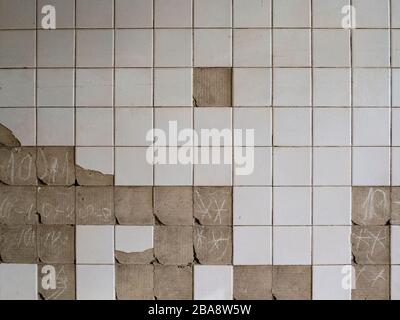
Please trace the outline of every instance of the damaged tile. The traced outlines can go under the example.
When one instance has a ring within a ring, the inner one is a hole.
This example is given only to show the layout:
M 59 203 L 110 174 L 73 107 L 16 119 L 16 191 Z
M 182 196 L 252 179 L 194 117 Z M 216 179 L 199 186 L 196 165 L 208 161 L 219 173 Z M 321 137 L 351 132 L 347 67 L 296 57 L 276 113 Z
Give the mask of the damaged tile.
M 38 255 L 41 262 L 46 263 L 75 263 L 75 227 L 71 226 L 61 225 L 63 226 L 51 225 L 38 225 Z
M 36 224 L 38 221 L 38 217 L 36 213 L 36 187 L 24 186 L 6 186 L 0 185 L 0 224 Z
M 153 265 L 116 265 L 116 296 L 118 300 L 154 300 L 153 285 L 153 269 L 154 269 Z
M 38 291 L 39 295 L 42 300 L 75 300 L 75 265 L 71 264 L 66 264 L 44 265 L 40 264 L 38 267 Z M 53 273 L 55 276 L 55 283 L 52 283 L 52 277 Z
M 193 225 L 193 194 L 192 187 L 154 187 L 154 213 L 157 219 L 164 225 Z
M 189 226 L 156 226 L 154 232 L 154 251 L 156 260 L 161 264 L 170 265 L 186 265 L 193 262 L 193 228 Z
M 0 146 L 13 147 L 20 147 L 21 145 L 20 141 L 18 140 L 10 129 L 5 126 L 1 124 L 0 125 Z
M 155 265 L 154 276 L 154 294 L 157 300 L 191 300 L 192 298 L 193 287 L 192 282 L 192 266 L 171 266 Z
M 0 225 L 0 261 L 7 263 L 33 263 L 37 262 L 38 253 L 37 252 L 37 231 L 36 226 L 31 226 L 17 225 L 13 226 L 5 225 Z
M 195 256 L 197 260 L 200 264 L 232 264 L 232 227 L 216 226 L 195 226 L 193 230 L 193 240 Z
M 0 147 L 0 181 L 8 185 L 37 185 L 36 170 L 36 148 L 32 147 L 28 147 L 12 148 Z
M 154 259 L 153 248 L 153 226 L 115 226 L 115 257 L 118 262 L 122 264 L 148 264 Z
M 233 296 L 235 300 L 272 300 L 272 266 L 234 266 L 233 271 Z
M 353 187 L 352 194 L 352 219 L 355 224 L 360 225 L 385 225 L 390 219 L 391 193 L 389 187 Z
M 311 286 L 312 288 L 311 266 L 273 266 L 273 277 L 272 293 L 275 299 L 280 300 L 311 300 Z
M 232 189 L 229 187 L 194 187 L 194 218 L 197 219 L 198 223 L 202 225 L 232 225 Z
M 76 187 L 76 212 L 77 224 L 86 225 L 111 225 L 115 224 L 114 207 L 114 202 L 113 187 Z
M 352 250 L 354 261 L 354 263 L 362 265 L 381 264 L 390 264 L 390 242 L 389 227 L 385 226 L 368 226 L 364 227 L 358 226 L 352 226 Z
M 75 187 L 50 186 L 38 187 L 37 198 L 37 209 L 40 216 L 41 223 L 49 225 L 62 225 L 64 224 L 75 225 Z
M 376 265 L 374 266 L 367 266 L 355 266 L 355 288 L 352 289 L 352 300 L 389 300 L 390 289 L 389 266 Z
M 400 187 L 394 187 L 392 188 L 391 199 L 391 224 L 394 224 L 399 225 L 400 223 Z
M 115 209 L 115 215 L 119 224 L 124 225 L 151 225 L 154 223 L 153 210 L 153 191 L 152 187 L 114 187 Z
M 114 176 L 110 174 L 104 174 L 98 171 L 86 169 L 76 165 L 75 167 L 76 173 L 76 177 L 78 185 L 83 186 L 109 186 L 113 185 L 114 180 Z
M 193 83 L 195 106 L 200 107 L 232 107 L 232 68 L 194 68 Z
M 37 150 L 37 172 L 38 178 L 43 184 L 50 185 L 58 185 L 69 186 L 75 184 L 74 151 L 74 147 L 39 147 Z

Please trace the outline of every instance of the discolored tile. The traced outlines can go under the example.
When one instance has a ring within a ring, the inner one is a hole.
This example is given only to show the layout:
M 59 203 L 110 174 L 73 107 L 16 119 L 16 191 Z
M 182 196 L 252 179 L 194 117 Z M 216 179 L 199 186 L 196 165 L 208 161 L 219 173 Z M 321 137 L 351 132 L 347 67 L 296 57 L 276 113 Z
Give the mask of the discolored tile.
M 233 271 L 233 296 L 235 300 L 273 300 L 272 291 L 272 266 L 234 266 Z
M 118 300 L 154 300 L 153 285 L 153 279 L 154 269 L 153 265 L 116 265 L 116 295 Z
M 114 181 L 114 176 L 110 174 L 104 174 L 98 171 L 93 170 L 85 169 L 77 165 L 75 166 L 77 183 L 81 186 L 108 186 L 113 185 Z
M 63 225 L 64 226 L 52 225 L 38 225 L 38 255 L 41 262 L 48 263 L 75 263 L 75 227 Z
M 389 266 L 376 265 L 374 266 L 364 266 L 355 266 L 355 287 L 352 291 L 352 300 L 389 300 L 390 290 Z
M 38 217 L 36 213 L 36 187 L 26 186 L 6 186 L 0 185 L 0 224 L 36 224 L 38 221 Z
M 192 283 L 192 266 L 171 266 L 155 265 L 154 276 L 154 293 L 155 297 L 159 300 L 188 300 L 192 299 L 193 286 Z
M 33 263 L 37 262 L 38 253 L 37 250 L 37 231 L 36 226 L 32 226 L 16 225 L 12 226 L 6 225 L 0 225 L 0 257 L 2 262 L 9 263 Z
M 38 292 L 41 299 L 46 300 L 75 300 L 75 264 L 60 264 L 48 265 L 38 264 Z M 53 275 L 55 276 L 53 279 Z
M 115 215 L 119 224 L 124 225 L 151 225 L 154 223 L 153 210 L 153 192 L 152 187 L 114 187 Z
M 232 188 L 228 187 L 194 187 L 194 216 L 201 225 L 232 225 Z
M 273 279 L 272 292 L 275 299 L 280 300 L 311 300 L 312 277 L 311 276 L 311 266 L 273 266 Z
M 400 223 L 400 187 L 394 187 L 392 188 L 391 201 L 391 224 L 399 225 Z
M 20 147 L 14 148 L 0 147 L 0 182 L 9 185 L 37 185 L 36 168 L 36 148 L 32 147 Z

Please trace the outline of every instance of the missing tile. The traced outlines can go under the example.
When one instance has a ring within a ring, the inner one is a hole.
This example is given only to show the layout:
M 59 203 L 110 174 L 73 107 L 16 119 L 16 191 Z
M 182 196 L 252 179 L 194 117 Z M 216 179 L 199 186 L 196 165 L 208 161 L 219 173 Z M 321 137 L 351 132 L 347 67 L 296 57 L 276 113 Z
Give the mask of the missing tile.
M 116 295 L 118 300 L 154 300 L 153 279 L 154 269 L 153 265 L 116 265 Z
M 352 300 L 389 300 L 390 290 L 389 266 L 376 265 L 376 266 L 364 266 L 355 266 L 355 289 L 352 290 Z
M 68 226 L 38 225 L 38 255 L 41 262 L 46 263 L 75 263 L 75 228 L 72 226 Z
M 75 166 L 76 174 L 76 178 L 78 185 L 83 186 L 112 186 L 114 182 L 114 176 L 109 174 L 104 174 L 98 171 L 86 169 L 77 165 Z
M 201 225 L 232 225 L 232 189 L 229 187 L 194 187 L 194 216 Z
M 233 296 L 235 300 L 273 300 L 272 291 L 272 266 L 234 266 L 233 271 Z
M 16 138 L 12 131 L 5 126 L 1 124 L 0 125 L 0 146 L 13 147 L 20 147 L 21 145 L 20 141 Z
M 312 281 L 311 276 L 311 266 L 273 266 L 273 281 L 272 292 L 276 300 L 311 300 Z
M 152 187 L 114 187 L 115 207 L 115 215 L 119 224 L 124 225 L 151 225 L 154 223 L 153 212 L 153 192 Z
M 192 293 L 193 289 L 192 280 L 192 266 L 171 266 L 155 265 L 154 276 L 154 293 L 157 300 L 188 300 L 192 299 Z
M 75 300 L 75 264 L 54 264 L 50 265 L 38 264 L 38 291 L 41 299 L 46 300 Z M 54 267 L 55 274 L 55 288 L 53 288 L 49 285 L 52 285 L 50 275 Z
M 37 245 L 37 231 L 36 226 L 31 226 L 17 225 L 13 226 L 5 225 L 0 225 L 0 261 L 7 263 L 36 263 L 38 258 Z
M 37 185 L 36 168 L 36 148 L 32 147 L 24 147 L 12 148 L 0 147 L 0 181 L 5 184 L 10 185 Z

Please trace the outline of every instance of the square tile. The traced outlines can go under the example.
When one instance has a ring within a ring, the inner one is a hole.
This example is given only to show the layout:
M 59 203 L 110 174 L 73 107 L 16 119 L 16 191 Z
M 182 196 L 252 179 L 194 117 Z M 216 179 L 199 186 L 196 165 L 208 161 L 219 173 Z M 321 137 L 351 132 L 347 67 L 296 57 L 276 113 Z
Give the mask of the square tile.
M 273 180 L 275 185 L 282 186 L 288 185 L 295 186 L 304 186 L 311 185 L 311 148 L 275 148 L 274 153 L 274 176 Z
M 232 265 L 232 260 L 233 243 L 232 240 L 232 227 L 228 226 L 194 226 L 193 231 L 193 236 L 194 254 L 199 264 L 208 265 Z
M 273 61 L 274 67 L 311 67 L 311 34 L 310 30 L 294 29 L 277 29 L 273 31 Z M 274 12 L 278 9 L 274 8 Z M 282 1 L 286 2 L 286 0 Z
M 279 108 L 274 111 L 274 146 L 310 146 L 311 144 L 311 109 L 307 108 Z
M 68 69 L 37 69 L 37 107 L 73 107 L 74 103 L 74 70 Z
M 115 110 L 115 145 L 120 146 L 146 146 L 151 144 L 152 140 L 147 139 L 154 137 L 151 133 L 153 126 L 153 110 L 146 108 L 119 108 Z
M 76 111 L 76 145 L 81 146 L 113 146 L 113 110 L 110 108 L 78 108 Z
M 116 296 L 118 300 L 154 300 L 154 265 L 116 265 Z
M 343 19 L 342 8 L 350 5 L 350 0 L 313 0 L 313 26 L 316 28 L 342 28 L 342 21 Z
M 400 266 L 391 266 L 391 299 L 394 300 L 400 300 Z
M 311 234 L 312 232 L 311 227 L 273 227 L 273 265 L 311 265 Z
M 153 31 L 150 29 L 124 29 L 115 31 L 115 63 L 116 67 L 152 67 L 153 59 Z
M 272 228 L 263 226 L 242 226 L 238 227 L 234 227 L 233 237 L 234 241 L 233 246 L 234 250 L 233 257 L 233 265 L 268 265 L 272 264 L 272 240 L 271 236 L 272 232 Z
M 62 225 L 58 226 L 47 225 L 43 225 L 39 224 L 38 227 L 38 236 L 37 240 L 38 244 L 38 256 L 41 262 L 46 263 L 75 263 L 75 227 L 73 226 Z
M 236 300 L 250 300 L 254 299 L 271 300 L 273 299 L 272 292 L 272 266 L 234 266 L 233 271 L 234 271 L 233 278 L 233 298 Z
M 193 0 L 194 10 L 194 27 L 232 27 L 232 0 Z
M 193 179 L 193 165 L 191 161 L 190 162 L 193 152 L 193 147 L 155 147 L 154 152 L 155 153 L 154 160 L 155 163 L 154 168 L 154 181 L 155 185 L 192 185 Z M 176 164 L 174 158 L 170 158 L 172 153 L 178 157 L 184 153 L 184 161 L 180 160 L 183 158 L 179 158 Z M 161 154 L 165 154 L 167 161 L 163 161 L 164 156 Z
M 273 200 L 274 208 L 273 215 L 274 213 L 273 221 L 274 225 L 280 226 L 301 225 L 311 225 L 311 210 L 312 212 L 311 193 L 312 189 L 309 187 L 275 187 L 273 190 Z
M 76 61 L 77 67 L 113 67 L 114 39 L 114 32 L 111 30 L 77 30 L 76 35 Z
M 38 0 L 37 5 L 37 21 L 41 21 L 43 18 L 42 8 L 48 5 L 54 6 L 56 10 L 56 28 L 75 28 L 75 0 Z
M 320 147 L 318 148 L 314 148 L 313 153 L 313 184 L 320 186 L 342 186 L 351 185 L 351 171 L 352 167 L 351 148 L 343 147 Z
M 36 27 L 35 14 L 35 10 L 36 4 L 29 0 L 0 0 L 0 29 L 33 29 Z
M 0 67 L 35 67 L 35 32 L 26 30 L 9 30 L 7 31 L 0 31 L 0 44 L 2 48 L 2 52 L 0 58 Z
M 390 30 L 355 30 L 352 35 L 353 63 L 354 67 L 389 67 L 390 63 L 390 51 L 389 47 L 390 37 Z
M 271 104 L 271 69 L 267 68 L 235 68 L 233 71 L 233 106 L 247 107 L 270 106 Z
M 360 107 L 386 107 L 390 106 L 390 71 L 387 69 L 354 69 L 353 74 L 353 105 Z
M 353 5 L 357 13 L 357 28 L 389 28 L 390 15 L 389 10 L 390 4 L 390 0 L 381 0 L 383 1 L 375 0 L 354 0 L 352 5 Z M 370 12 L 374 12 L 373 16 Z
M 232 108 L 194 108 L 194 129 L 199 139 L 198 145 L 203 146 L 232 146 Z M 209 134 L 208 138 L 204 131 L 213 132 L 210 130 L 215 130 L 219 130 L 220 134 Z
M 400 110 L 398 109 L 393 108 L 392 111 L 392 146 L 400 146 Z
M 76 296 L 77 300 L 115 300 L 115 267 L 112 265 L 76 265 Z M 101 283 L 98 279 L 102 279 Z
M 37 111 L 37 141 L 38 145 L 45 146 L 49 145 L 56 146 L 72 146 L 75 144 L 74 119 L 75 114 L 73 108 L 39 108 Z
M 311 300 L 312 290 L 312 277 L 311 266 L 273 266 L 273 280 L 272 293 L 276 300 Z
M 75 162 L 76 168 L 76 177 L 79 185 L 113 185 L 114 165 L 114 151 L 113 147 L 76 147 L 76 158 Z
M 394 225 L 400 225 L 400 188 L 398 187 L 392 187 L 391 190 L 391 224 Z
M 394 87 L 398 87 L 400 84 L 400 70 L 398 69 L 391 69 L 392 73 L 392 86 Z M 392 90 L 392 106 L 395 107 L 400 107 L 400 92 L 397 90 Z
M 280 68 L 274 70 L 273 79 L 273 106 L 311 106 L 311 72 L 309 69 L 291 68 Z
M 115 228 L 115 257 L 118 262 L 122 264 L 137 263 L 135 264 L 149 263 L 153 258 L 153 226 L 121 226 L 117 225 Z
M 113 106 L 113 74 L 112 69 L 76 69 L 76 105 L 84 107 L 102 107 Z
M 175 299 L 182 300 L 191 300 L 193 295 L 193 274 L 191 266 L 184 267 L 176 266 L 164 266 L 156 265 L 154 272 L 154 294 L 157 300 Z
M 313 300 L 351 300 L 352 276 L 352 267 L 349 265 L 345 266 L 313 266 L 313 290 L 312 288 L 313 296 Z
M 192 64 L 192 31 L 184 29 L 155 29 L 155 55 L 154 59 L 155 67 L 190 67 Z
M 0 267 L 0 300 L 37 300 L 37 282 L 37 264 L 1 264 Z
M 352 194 L 351 187 L 314 187 L 313 192 L 313 225 L 351 225 L 352 211 Z
M 331 30 L 325 29 L 323 30 L 313 30 L 313 63 L 314 67 L 350 67 L 350 57 L 351 53 L 350 48 L 350 31 L 346 30 Z
M 314 106 L 327 107 L 350 107 L 351 103 L 351 69 L 327 68 L 313 69 L 313 102 Z
M 43 264 L 38 264 L 38 293 L 43 300 L 76 300 L 76 268 L 74 264 L 60 264 L 51 266 Z M 64 285 L 56 285 L 55 289 L 49 286 L 49 272 L 53 273 L 56 283 L 61 283 Z
M 272 142 L 272 127 L 271 110 L 266 108 L 236 108 L 233 113 L 234 119 L 233 125 L 235 130 L 241 130 L 240 134 L 234 134 L 234 146 L 249 146 L 253 143 L 249 140 L 252 134 L 245 130 L 253 130 L 254 138 L 254 146 L 271 146 Z
M 233 286 L 232 282 L 233 276 L 233 270 L 232 266 L 208 266 L 194 265 L 194 300 L 231 300 L 233 295 Z
M 391 264 L 393 264 L 400 265 L 400 226 L 391 226 Z
M 10 161 L 10 159 L 14 159 L 14 167 L 18 170 L 13 172 L 12 166 L 4 166 L 0 167 L 0 181 L 7 185 L 37 185 L 37 172 L 36 167 L 34 164 L 37 160 L 37 155 L 36 148 L 32 147 L 18 147 L 10 148 L 2 147 L 0 150 L 0 158 L 3 161 Z M 21 176 L 19 175 L 18 172 L 25 172 L 28 174 Z M 33 170 L 29 170 L 30 167 Z
M 35 263 L 38 261 L 37 238 L 37 229 L 35 225 L 1 225 L 0 230 L 2 234 L 2 246 L 0 249 L 1 254 L 3 263 Z M 20 241 L 21 235 L 24 237 L 24 241 Z
M 154 3 L 155 6 L 154 11 L 154 22 L 156 28 L 162 27 L 183 28 L 188 27 L 192 27 L 192 0 L 173 0 L 169 1 L 157 0 Z
M 232 67 L 232 30 L 228 29 L 194 29 L 194 67 Z
M 351 110 L 347 108 L 313 108 L 313 142 L 314 146 L 351 146 L 351 135 L 352 125 Z
M 400 15 L 400 4 L 397 0 L 393 1 L 392 0 L 391 7 L 392 28 L 400 28 L 400 19 L 399 21 Z
M 269 30 L 257 29 L 235 29 L 233 35 L 234 35 L 233 48 L 233 67 L 271 67 L 271 33 Z
M 76 28 L 112 28 L 114 23 L 113 21 L 114 13 L 114 0 L 76 0 Z
M 118 28 L 151 28 L 153 25 L 153 1 L 143 0 L 115 0 L 115 26 Z
M 394 67 L 400 67 L 400 30 L 391 30 L 391 66 Z
M 76 227 L 76 264 L 114 264 L 114 226 L 86 226 L 80 225 Z
M 366 186 L 383 186 L 390 185 L 390 148 L 380 147 L 353 147 L 353 185 Z
M 365 266 L 361 265 L 355 267 L 355 287 L 352 291 L 352 300 L 389 300 L 390 290 L 390 266 Z
M 271 25 L 271 0 L 233 0 L 233 22 L 235 28 L 247 28 L 270 27 Z
M 274 1 L 273 14 L 274 27 L 310 27 L 311 23 L 311 0 L 281 0 L 279 1 Z
M 22 69 L 0 69 L 0 85 L 2 88 L 2 93 L 0 97 L 0 107 L 35 107 L 35 75 L 34 70 Z
M 396 147 L 397 148 L 392 148 L 392 185 L 399 186 L 400 186 L 400 167 L 399 163 L 400 159 L 400 148 Z
M 75 59 L 75 39 L 74 30 L 37 30 L 37 67 L 74 67 Z
M 352 255 L 351 254 L 351 244 L 350 240 L 351 236 L 351 226 L 313 226 L 313 264 L 318 265 L 338 265 L 351 264 Z
M 25 146 L 36 146 L 36 117 L 34 108 L 0 108 L 0 124 L 7 128 L 9 130 L 9 134 L 13 135 L 11 144 L 18 146 L 20 145 Z
M 353 144 L 356 146 L 389 146 L 391 138 L 390 135 L 391 109 L 387 108 L 381 108 L 377 109 L 371 108 L 356 108 L 353 112 Z
M 0 218 L 0 222 L 2 225 L 7 224 L 9 225 L 14 224 L 26 224 L 33 225 L 38 223 L 38 216 L 37 212 L 41 215 L 42 202 L 36 187 L 34 186 L 8 186 L 4 185 L 0 187 L 1 194 L 0 201 L 4 204 L 0 211 L 2 218 Z

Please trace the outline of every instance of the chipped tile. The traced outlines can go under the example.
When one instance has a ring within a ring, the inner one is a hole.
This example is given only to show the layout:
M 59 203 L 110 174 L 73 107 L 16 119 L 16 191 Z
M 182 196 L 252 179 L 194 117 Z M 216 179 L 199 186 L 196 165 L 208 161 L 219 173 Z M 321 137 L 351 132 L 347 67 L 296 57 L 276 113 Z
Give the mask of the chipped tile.
M 312 283 L 311 270 L 311 266 L 273 266 L 273 277 L 272 293 L 275 299 L 280 300 L 311 300 L 311 291 Z
M 197 219 L 198 223 L 202 225 L 232 225 L 232 189 L 229 187 L 194 187 L 194 218 Z
M 154 268 L 153 265 L 116 265 L 116 296 L 118 300 L 154 300 L 153 285 L 153 272 Z
M 5 126 L 1 124 L 0 125 L 0 146 L 13 147 L 20 147 L 21 145 L 20 141 L 19 141 L 10 129 Z
M 36 148 L 32 147 L 28 147 L 12 148 L 0 147 L 0 181 L 5 184 L 10 185 L 37 185 L 36 170 Z
M 38 221 L 38 217 L 36 213 L 36 187 L 24 186 L 6 186 L 0 185 L 0 224 L 36 224 Z
M 364 266 L 355 266 L 355 287 L 352 291 L 352 300 L 389 300 L 390 289 L 389 266 L 376 265 L 374 266 Z
M 193 287 L 192 282 L 192 266 L 171 266 L 155 265 L 154 274 L 154 294 L 157 300 L 191 300 L 192 298 Z
M 98 171 L 86 169 L 77 165 L 75 166 L 77 183 L 81 186 L 109 186 L 113 185 L 114 180 L 114 176 L 110 174 L 104 174 Z
M 46 225 L 38 225 L 38 255 L 41 262 L 46 263 L 75 263 L 75 228 L 72 226 L 68 226 L 64 225 L 60 226 Z
M 233 296 L 235 300 L 273 300 L 272 291 L 272 266 L 234 266 L 233 271 Z

